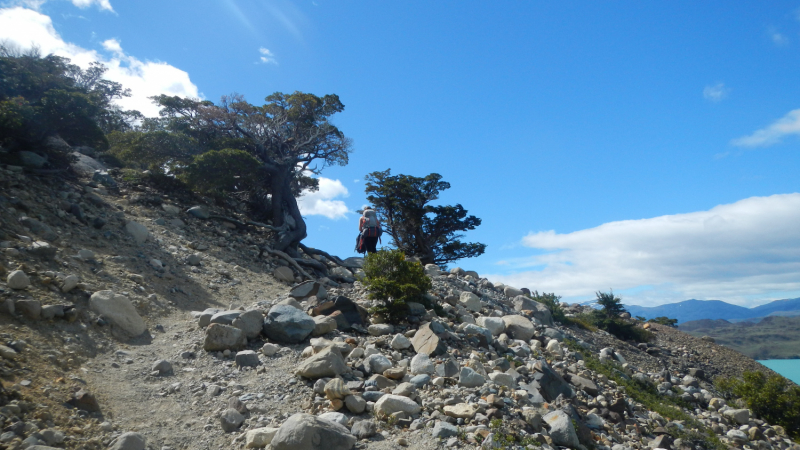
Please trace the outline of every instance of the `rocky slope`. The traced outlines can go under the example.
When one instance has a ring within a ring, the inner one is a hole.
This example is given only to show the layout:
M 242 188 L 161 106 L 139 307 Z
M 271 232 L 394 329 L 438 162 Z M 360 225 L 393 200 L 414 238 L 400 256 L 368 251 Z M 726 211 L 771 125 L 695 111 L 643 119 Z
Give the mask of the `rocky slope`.
M 552 321 L 551 312 L 513 287 L 496 285 L 472 272 L 425 267 L 433 282 L 430 300 L 440 305 L 444 316 L 415 303 L 405 324 L 389 326 L 367 312 L 374 305 L 357 279 L 359 274 L 320 256 L 315 258 L 329 267 L 330 278 L 310 281 L 280 258 L 260 255 L 273 236 L 261 229 L 213 219 L 202 199 L 158 191 L 145 184 L 125 184 L 104 172 L 85 179 L 32 176 L 15 167 L 0 168 L 0 272 L 0 374 L 3 390 L 0 394 L 0 448 L 151 449 L 271 448 L 276 449 L 505 448 L 592 448 L 607 449 L 744 447 L 757 448 L 797 448 L 779 427 L 765 423 L 738 406 L 725 404 L 708 380 L 717 375 L 740 376 L 744 370 L 767 370 L 752 360 L 730 350 L 665 327 L 654 326 L 655 340 L 647 345 L 623 342 L 603 332 L 564 327 Z

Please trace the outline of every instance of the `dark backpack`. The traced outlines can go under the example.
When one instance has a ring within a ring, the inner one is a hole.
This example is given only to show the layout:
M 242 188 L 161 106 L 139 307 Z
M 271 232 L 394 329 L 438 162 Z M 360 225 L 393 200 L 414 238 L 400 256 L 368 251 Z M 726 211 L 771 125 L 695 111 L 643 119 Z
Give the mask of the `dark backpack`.
M 360 232 L 356 239 L 356 244 L 355 251 L 358 253 L 362 254 L 366 253 L 366 245 L 363 238 L 361 233 Z

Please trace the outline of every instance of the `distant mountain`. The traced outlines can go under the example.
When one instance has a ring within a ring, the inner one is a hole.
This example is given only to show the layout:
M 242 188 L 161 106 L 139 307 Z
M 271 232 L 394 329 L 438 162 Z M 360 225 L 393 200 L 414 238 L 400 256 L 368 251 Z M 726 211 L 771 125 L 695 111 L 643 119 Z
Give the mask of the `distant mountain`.
M 706 319 L 686 322 L 679 326 L 680 330 L 697 337 L 708 336 L 713 337 L 718 344 L 731 348 L 755 359 L 800 359 L 800 316 L 788 317 L 775 315 L 766 317 L 756 323 L 747 321 L 734 323 L 719 319 L 715 320 Z
M 632 316 L 642 316 L 648 319 L 664 316 L 675 319 L 680 323 L 705 319 L 715 320 L 720 319 L 731 321 L 738 321 L 769 316 L 787 316 L 800 315 L 800 298 L 778 300 L 753 308 L 747 308 L 731 304 L 718 300 L 691 300 L 651 307 L 646 307 L 635 305 L 625 305 L 625 307 Z

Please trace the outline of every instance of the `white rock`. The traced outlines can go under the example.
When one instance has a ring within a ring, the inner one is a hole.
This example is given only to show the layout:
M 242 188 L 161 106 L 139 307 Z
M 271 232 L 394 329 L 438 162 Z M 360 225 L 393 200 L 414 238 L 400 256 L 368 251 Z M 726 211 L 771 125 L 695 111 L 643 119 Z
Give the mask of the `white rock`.
M 27 288 L 31 283 L 29 277 L 21 270 L 15 270 L 10 272 L 7 278 L 7 283 L 9 288 L 19 290 Z
M 92 311 L 103 316 L 113 324 L 132 336 L 137 336 L 142 334 L 146 330 L 146 326 L 142 318 L 127 297 L 115 294 L 113 291 L 107 290 L 96 292 L 92 295 L 89 302 L 89 306 Z
M 482 316 L 477 319 L 477 324 L 485 328 L 490 330 L 493 336 L 498 336 L 505 331 L 505 322 L 499 317 L 488 317 Z
M 476 295 L 471 292 L 461 292 L 459 299 L 459 304 L 468 310 L 475 312 L 479 312 L 481 308 L 480 298 Z
M 131 221 L 126 224 L 125 228 L 127 232 L 131 235 L 135 242 L 139 244 L 143 244 L 148 238 L 150 234 L 148 229 L 143 225 L 134 221 Z
M 278 429 L 273 427 L 264 427 L 247 431 L 245 438 L 245 448 L 264 448 L 269 446 Z
M 393 349 L 398 350 L 403 350 L 409 348 L 412 344 L 410 340 L 405 336 L 401 334 L 396 334 L 393 338 L 390 344 Z
M 374 410 L 378 416 L 389 416 L 394 413 L 401 411 L 410 414 L 418 414 L 421 410 L 420 405 L 407 397 L 389 394 L 385 394 L 374 404 Z
M 65 277 L 61 288 L 61 291 L 65 293 L 69 292 L 74 289 L 79 284 L 79 278 L 75 275 L 70 275 Z
M 412 375 L 428 374 L 429 375 L 433 374 L 435 370 L 435 367 L 432 361 L 428 355 L 424 353 L 419 353 L 411 359 L 410 367 L 410 371 Z

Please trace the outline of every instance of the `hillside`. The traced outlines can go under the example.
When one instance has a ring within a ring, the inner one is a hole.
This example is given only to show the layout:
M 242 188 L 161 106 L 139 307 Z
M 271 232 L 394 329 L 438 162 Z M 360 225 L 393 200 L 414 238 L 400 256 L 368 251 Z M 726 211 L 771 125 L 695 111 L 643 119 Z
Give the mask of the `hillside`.
M 717 376 L 741 377 L 744 371 L 772 372 L 740 353 L 667 327 L 648 324 L 655 337 L 650 343 L 623 342 L 604 332 L 554 324 L 549 309 L 522 296 L 522 292 L 457 268 L 445 273 L 432 264 L 425 267 L 433 286 L 428 296 L 435 310 L 414 303 L 402 324 L 390 325 L 368 311 L 375 305 L 360 282 L 359 260 L 305 255 L 322 265 L 328 276 L 314 276 L 270 250 L 275 234 L 248 221 L 236 208 L 164 186 L 146 175 L 123 179 L 114 173 L 35 175 L 16 165 L 0 169 L 0 306 L 1 413 L 3 422 L 0 449 L 216 449 L 221 448 L 322 449 L 553 448 L 603 449 L 686 448 L 712 449 L 748 445 L 760 448 L 800 449 L 780 426 L 763 421 L 732 399 L 725 400 L 710 380 Z
M 800 359 L 800 317 L 768 316 L 756 323 L 748 322 L 731 323 L 724 320 L 706 320 L 685 322 L 679 326 L 680 330 L 697 337 L 709 336 L 715 339 L 716 343 L 731 348 L 757 360 L 770 359 Z
M 730 321 L 759 318 L 774 315 L 800 315 L 800 298 L 793 299 L 777 300 L 752 308 L 747 308 L 717 300 L 690 300 L 651 307 L 632 305 L 625 306 L 632 316 L 640 316 L 649 319 L 664 316 L 671 318 L 678 319 L 679 323 L 707 319 L 713 320 L 722 319 Z

